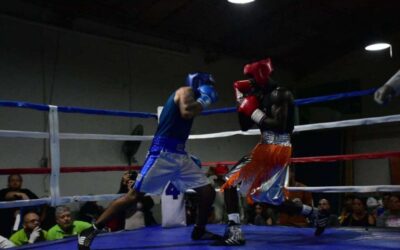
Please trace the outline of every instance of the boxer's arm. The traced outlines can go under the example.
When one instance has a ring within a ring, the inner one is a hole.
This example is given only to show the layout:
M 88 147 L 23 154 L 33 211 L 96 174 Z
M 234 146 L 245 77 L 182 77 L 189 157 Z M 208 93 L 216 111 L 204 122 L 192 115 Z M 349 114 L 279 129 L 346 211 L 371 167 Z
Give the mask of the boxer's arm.
M 261 118 L 257 120 L 256 121 L 257 117 L 253 119 L 259 126 L 261 130 L 272 129 L 284 130 L 285 129 L 287 124 L 288 106 L 287 104 L 283 104 L 279 105 L 273 105 L 272 109 L 272 116 L 270 117 L 266 116 L 261 110 L 259 116 Z
M 284 130 L 287 124 L 286 119 L 287 121 L 288 105 L 285 103 L 274 104 L 271 111 L 272 115 L 268 117 L 259 107 L 257 97 L 253 96 L 248 96 L 243 99 L 242 103 L 238 106 L 239 122 L 242 131 L 247 131 L 255 122 L 262 130 L 269 129 L 279 129 Z
M 199 114 L 203 109 L 202 105 L 194 99 L 194 95 L 193 90 L 189 87 L 181 87 L 176 91 L 174 99 L 175 103 L 179 106 L 179 108 L 182 118 L 186 119 L 190 119 Z
M 399 95 L 400 93 L 400 70 L 390 78 L 390 79 L 384 84 L 389 86 L 395 91 L 395 95 Z
M 293 101 L 293 96 L 291 92 L 287 90 L 284 91 L 280 90 L 274 90 L 271 94 L 270 98 L 273 104 L 271 108 L 271 117 L 267 116 L 263 111 L 259 110 L 254 111 L 251 117 L 254 122 L 259 125 L 260 129 L 264 130 L 267 129 L 272 129 L 285 130 L 287 126 L 288 115 L 289 105 L 292 105 Z
M 400 93 L 400 70 L 395 74 L 383 85 L 374 93 L 374 97 L 375 101 L 379 104 L 383 104 L 390 101 L 394 96 L 398 96 Z

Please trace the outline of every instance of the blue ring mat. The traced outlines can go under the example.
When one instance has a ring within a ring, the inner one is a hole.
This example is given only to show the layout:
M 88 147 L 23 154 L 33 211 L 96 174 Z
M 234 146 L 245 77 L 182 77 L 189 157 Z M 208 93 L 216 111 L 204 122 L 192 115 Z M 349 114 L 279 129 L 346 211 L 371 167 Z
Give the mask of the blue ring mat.
M 322 236 L 315 237 L 313 228 L 301 228 L 277 226 L 263 226 L 243 225 L 242 229 L 245 235 L 246 241 L 246 245 L 235 248 L 246 249 L 277 249 L 281 250 L 302 249 L 312 250 L 317 249 L 331 250 L 332 249 L 339 250 L 347 249 L 351 250 L 364 249 L 378 250 L 379 249 L 400 249 L 400 230 L 370 228 L 367 230 L 364 228 L 328 228 Z M 98 235 L 92 245 L 92 250 L 131 249 L 177 249 L 181 250 L 186 249 L 194 250 L 201 249 L 231 249 L 236 247 L 214 246 L 210 246 L 210 241 L 192 241 L 190 237 L 193 226 L 166 229 L 158 226 L 156 227 L 149 227 L 136 230 L 107 233 Z M 61 240 L 38 243 L 34 245 L 28 245 L 19 247 L 16 249 L 49 249 L 66 250 L 77 249 L 77 237 L 73 237 Z M 224 225 L 215 225 L 207 225 L 208 230 L 222 235 L 225 229 Z

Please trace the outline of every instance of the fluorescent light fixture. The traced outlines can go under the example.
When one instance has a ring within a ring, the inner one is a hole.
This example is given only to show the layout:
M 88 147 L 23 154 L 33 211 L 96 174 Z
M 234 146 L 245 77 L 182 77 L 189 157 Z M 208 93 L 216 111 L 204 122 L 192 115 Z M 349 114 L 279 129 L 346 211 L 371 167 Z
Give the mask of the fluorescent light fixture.
M 254 1 L 256 0 L 228 0 L 228 2 L 236 4 L 246 4 Z
M 365 47 L 365 50 L 370 51 L 378 51 L 383 50 L 389 48 L 390 52 L 390 57 L 392 57 L 392 48 L 391 44 L 387 43 L 383 43 L 384 42 L 380 43 L 377 43 L 371 44 Z
M 370 51 L 377 51 L 386 49 L 390 47 L 391 47 L 391 45 L 387 43 L 374 43 L 376 44 L 372 44 L 365 47 L 365 50 Z

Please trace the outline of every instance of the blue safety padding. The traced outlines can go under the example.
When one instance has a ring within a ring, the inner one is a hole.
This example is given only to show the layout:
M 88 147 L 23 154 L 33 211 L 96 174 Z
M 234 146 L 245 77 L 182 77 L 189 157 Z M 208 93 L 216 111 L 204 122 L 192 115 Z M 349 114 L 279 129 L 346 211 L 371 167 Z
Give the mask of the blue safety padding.
M 245 246 L 240 247 L 240 249 L 267 249 L 290 250 L 296 249 L 309 250 L 371 250 L 400 249 L 400 230 L 358 229 L 329 229 L 321 236 L 315 237 L 313 228 L 300 228 L 276 226 L 256 226 L 246 225 L 242 227 L 247 241 Z M 210 241 L 192 241 L 190 237 L 192 226 L 188 227 L 184 227 L 165 229 L 158 227 L 151 227 L 130 231 L 123 231 L 98 235 L 92 246 L 92 250 L 133 249 L 182 249 L 192 250 L 221 249 L 232 250 L 232 247 L 219 247 L 209 246 Z M 39 243 L 32 245 L 20 247 L 19 249 L 64 250 L 76 249 L 77 242 L 76 237 L 57 241 Z M 223 234 L 224 230 L 224 225 L 209 225 L 208 230 L 216 233 Z

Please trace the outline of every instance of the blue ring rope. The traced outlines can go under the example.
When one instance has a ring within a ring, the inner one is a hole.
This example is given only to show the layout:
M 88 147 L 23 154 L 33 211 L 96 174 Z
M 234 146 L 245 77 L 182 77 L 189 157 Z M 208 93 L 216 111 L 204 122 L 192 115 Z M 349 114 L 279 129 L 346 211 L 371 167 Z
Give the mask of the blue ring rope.
M 356 97 L 373 94 L 377 89 L 378 88 L 370 88 L 372 89 L 363 90 L 359 91 L 347 92 L 330 95 L 315 97 L 296 99 L 294 103 L 295 103 L 296 106 L 300 106 L 309 104 L 318 103 L 336 100 L 349 98 Z M 236 112 L 238 108 L 234 107 L 230 107 L 226 108 L 214 109 L 202 112 L 202 115 L 209 115 L 219 113 L 229 113 Z
M 59 112 L 70 113 L 78 113 L 98 115 L 120 116 L 127 117 L 149 118 L 153 118 L 157 119 L 157 115 L 153 113 L 137 112 L 120 111 L 110 110 L 106 110 L 94 109 L 74 107 L 62 106 L 58 106 L 57 108 Z M 31 109 L 43 111 L 49 111 L 49 105 L 38 104 L 25 102 L 9 101 L 0 101 L 0 106 L 11 107 L 15 107 Z
M 105 110 L 85 108 L 62 106 L 58 106 L 58 111 L 66 113 L 79 113 L 97 115 L 121 116 L 124 117 L 151 118 L 157 119 L 157 114 L 153 113 L 137 112 L 120 111 L 112 110 Z M 295 105 L 299 106 L 304 105 L 324 102 L 355 97 L 374 94 L 377 88 L 370 89 L 358 91 L 339 93 L 337 94 L 314 97 L 299 99 L 295 100 Z M 38 104 L 25 102 L 15 101 L 0 101 L 0 106 L 9 107 L 14 107 L 25 108 L 43 111 L 49 111 L 49 105 Z M 236 112 L 237 108 L 235 107 L 229 107 L 225 108 L 213 109 L 202 112 L 202 115 L 208 115 L 224 113 L 231 113 Z
M 300 99 L 295 100 L 295 105 L 299 106 L 309 104 L 318 103 L 323 102 L 336 100 L 362 96 L 366 95 L 370 95 L 374 93 L 377 89 L 378 88 L 370 88 L 372 89 L 363 90 L 359 91 L 347 92 L 330 95 L 315 97 L 306 98 Z

